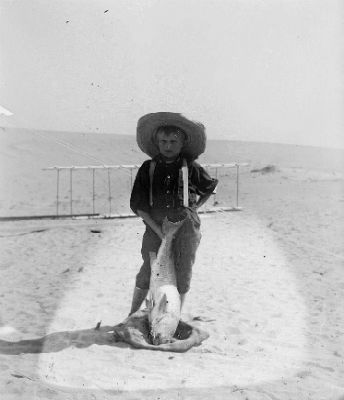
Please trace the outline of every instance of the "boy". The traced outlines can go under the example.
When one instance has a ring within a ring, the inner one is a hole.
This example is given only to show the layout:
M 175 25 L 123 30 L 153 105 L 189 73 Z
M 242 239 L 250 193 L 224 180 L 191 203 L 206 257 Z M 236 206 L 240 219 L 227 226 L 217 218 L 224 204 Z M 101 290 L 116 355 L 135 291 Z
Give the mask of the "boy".
M 180 294 L 182 307 L 190 285 L 193 264 L 201 236 L 200 231 L 200 220 L 196 210 L 208 200 L 219 181 L 212 179 L 202 167 L 194 161 L 205 149 L 206 136 L 204 126 L 199 123 L 191 121 L 177 113 L 160 112 L 146 115 L 138 120 L 137 133 L 137 142 L 142 151 L 151 156 L 152 160 L 145 161 L 137 172 L 131 195 L 130 204 L 132 211 L 142 218 L 147 228 L 143 236 L 141 253 L 143 259 L 143 263 L 137 276 L 130 313 L 138 311 L 148 292 L 150 277 L 150 259 L 149 252 L 157 253 L 163 236 L 161 228 L 162 221 L 166 217 L 172 221 L 185 220 L 175 240 L 174 245 L 177 281 L 177 287 Z M 183 169 L 184 177 L 188 176 L 187 185 L 183 180 Z

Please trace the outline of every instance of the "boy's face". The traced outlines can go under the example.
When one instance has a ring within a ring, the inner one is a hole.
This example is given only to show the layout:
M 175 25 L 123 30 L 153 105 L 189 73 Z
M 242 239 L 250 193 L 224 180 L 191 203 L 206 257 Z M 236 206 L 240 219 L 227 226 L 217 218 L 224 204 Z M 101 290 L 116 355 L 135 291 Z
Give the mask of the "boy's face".
M 158 133 L 157 138 L 158 145 L 160 153 L 168 160 L 173 160 L 177 158 L 181 151 L 184 144 L 183 138 L 181 134 L 175 133 L 166 134 L 164 131 Z

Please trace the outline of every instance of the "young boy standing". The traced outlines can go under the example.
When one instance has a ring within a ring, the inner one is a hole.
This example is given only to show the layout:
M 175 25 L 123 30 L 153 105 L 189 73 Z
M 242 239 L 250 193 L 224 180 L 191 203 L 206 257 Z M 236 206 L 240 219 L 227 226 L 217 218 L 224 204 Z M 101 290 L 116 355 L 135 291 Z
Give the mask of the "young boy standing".
M 142 151 L 149 155 L 153 159 L 145 161 L 139 169 L 131 192 L 130 206 L 134 213 L 141 217 L 146 225 L 146 229 L 143 236 L 141 252 L 143 263 L 137 276 L 130 313 L 136 312 L 140 307 L 148 292 L 150 279 L 150 252 L 158 252 L 163 235 L 161 228 L 162 222 L 166 216 L 172 222 L 186 219 L 175 239 L 174 246 L 177 281 L 177 287 L 180 294 L 182 306 L 189 289 L 193 266 L 197 249 L 201 238 L 200 229 L 200 220 L 196 210 L 205 203 L 213 192 L 218 182 L 216 179 L 212 179 L 202 167 L 194 161 L 205 149 L 206 138 L 204 125 L 192 121 L 177 113 L 161 112 L 145 115 L 139 119 L 137 127 L 137 142 Z

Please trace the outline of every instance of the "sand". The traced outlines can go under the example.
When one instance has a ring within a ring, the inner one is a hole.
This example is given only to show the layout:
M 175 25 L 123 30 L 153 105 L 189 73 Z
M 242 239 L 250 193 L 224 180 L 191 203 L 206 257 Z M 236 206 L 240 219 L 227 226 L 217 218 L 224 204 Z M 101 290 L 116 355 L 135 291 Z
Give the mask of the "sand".
M 250 161 L 251 167 L 242 172 L 240 198 L 243 208 L 241 212 L 221 212 L 202 215 L 202 240 L 194 269 L 192 285 L 182 316 L 185 321 L 192 321 L 210 334 L 209 340 L 183 354 L 136 350 L 123 343 L 113 343 L 104 339 L 105 331 L 96 334 L 94 328 L 100 320 L 104 330 L 122 321 L 129 310 L 135 275 L 140 265 L 140 247 L 143 225 L 139 219 L 91 220 L 46 220 L 1 222 L 0 247 L 1 300 L 0 355 L 0 392 L 3 399 L 201 399 L 295 399 L 334 400 L 344 399 L 344 292 L 343 205 L 344 197 L 342 164 L 333 155 L 339 152 L 298 147 L 299 154 L 288 147 L 277 146 L 272 153 L 270 145 L 256 144 L 237 145 L 232 154 L 240 161 Z M 22 207 L 12 199 L 13 209 L 20 213 L 31 211 L 39 182 L 24 171 L 27 201 L 22 197 Z M 16 342 L 28 340 L 19 354 L 6 354 L 7 342 Z M 27 141 L 28 150 L 37 157 L 42 151 L 40 140 L 31 145 Z M 34 340 L 55 332 L 43 346 L 34 348 Z M 11 174 L 19 181 L 19 168 Z M 9 208 L 3 207 L 3 215 L 9 215 Z M 119 147 L 113 152 L 120 157 Z M 270 164 L 275 168 L 260 169 Z

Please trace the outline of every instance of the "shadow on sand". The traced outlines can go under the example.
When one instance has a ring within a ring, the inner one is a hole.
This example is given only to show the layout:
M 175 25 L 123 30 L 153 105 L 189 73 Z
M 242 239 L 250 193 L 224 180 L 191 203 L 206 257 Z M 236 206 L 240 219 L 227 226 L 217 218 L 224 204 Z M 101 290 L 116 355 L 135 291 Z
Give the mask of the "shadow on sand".
M 122 347 L 128 347 L 129 344 L 135 348 L 176 352 L 184 352 L 194 346 L 198 345 L 209 336 L 206 332 L 185 322 L 180 321 L 174 337 L 175 341 L 171 343 L 163 344 L 157 346 L 151 344 L 150 339 L 147 311 L 138 311 L 119 324 L 114 326 L 98 326 L 95 328 L 73 331 L 55 332 L 38 339 L 21 340 L 16 342 L 0 340 L 0 354 L 15 355 L 26 353 L 48 353 L 61 351 L 72 346 L 80 348 L 85 348 L 95 344 Z
M 116 342 L 113 330 L 114 330 L 114 326 L 105 326 L 98 329 L 94 328 L 74 331 L 68 331 L 52 333 L 40 338 L 25 340 L 21 340 L 16 342 L 0 340 L 0 354 L 17 355 L 25 353 L 45 353 L 58 352 L 70 347 L 73 346 L 80 348 L 85 348 L 90 346 L 93 344 L 114 346 L 112 345 L 125 346 L 125 344 Z

